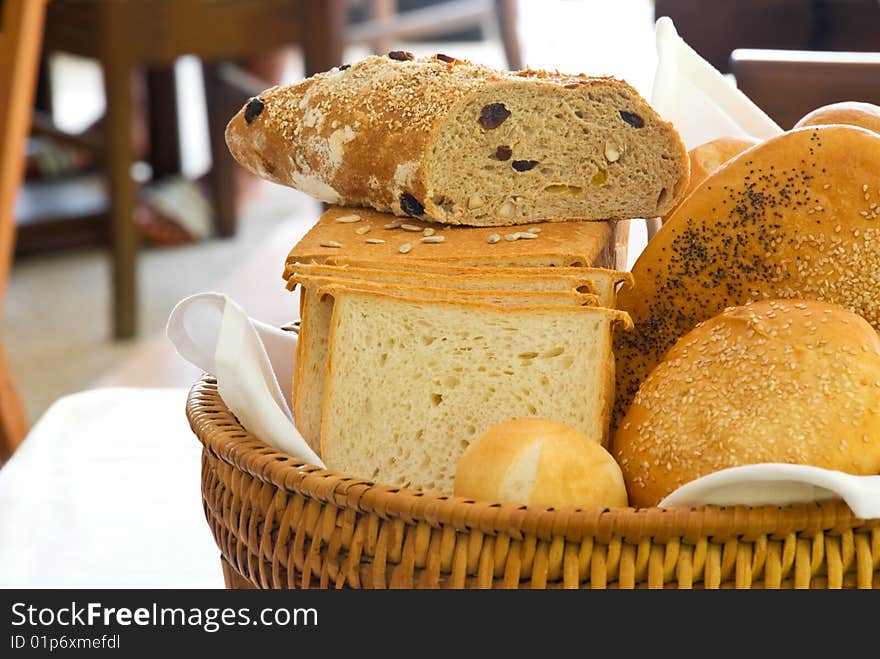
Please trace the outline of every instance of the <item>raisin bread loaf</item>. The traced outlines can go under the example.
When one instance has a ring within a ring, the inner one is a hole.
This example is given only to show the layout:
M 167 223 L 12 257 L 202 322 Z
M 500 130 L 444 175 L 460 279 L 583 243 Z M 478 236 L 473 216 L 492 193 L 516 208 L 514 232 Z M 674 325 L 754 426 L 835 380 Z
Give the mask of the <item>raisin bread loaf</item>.
M 542 418 L 567 423 L 598 439 L 606 436 L 614 385 L 614 363 L 611 348 L 612 329 L 617 325 L 628 325 L 628 316 L 623 312 L 588 306 L 507 307 L 470 301 L 416 298 L 339 287 L 325 289 L 334 299 L 321 436 L 322 456 L 329 468 L 387 484 L 452 493 L 456 465 L 464 449 L 490 426 L 514 418 Z
M 269 89 L 249 101 L 231 121 L 225 135 L 230 151 L 243 166 L 264 178 L 296 188 L 322 201 L 345 206 L 367 206 L 383 211 L 450 224 L 497 226 L 543 221 L 621 219 L 662 216 L 676 204 L 688 181 L 688 156 L 679 135 L 627 83 L 614 79 L 526 70 L 511 74 L 441 55 L 415 60 L 410 53 L 397 52 L 333 69 L 293 85 Z
M 574 281 L 564 289 L 559 278 L 550 278 L 546 281 L 509 277 L 486 277 L 480 280 L 449 277 L 437 277 L 430 287 L 423 285 L 421 278 L 394 275 L 393 279 L 384 277 L 380 270 L 375 276 L 363 273 L 357 277 L 297 274 L 292 278 L 302 285 L 300 314 L 301 321 L 292 390 L 292 408 L 297 428 L 315 452 L 320 451 L 321 408 L 324 394 L 328 352 L 328 339 L 333 309 L 333 297 L 326 295 L 318 295 L 319 288 L 335 284 L 363 290 L 383 291 L 430 298 L 473 300 L 505 306 L 556 305 L 568 306 L 597 305 L 599 300 L 595 295 L 577 292 Z M 530 283 L 530 288 L 524 288 L 525 283 Z

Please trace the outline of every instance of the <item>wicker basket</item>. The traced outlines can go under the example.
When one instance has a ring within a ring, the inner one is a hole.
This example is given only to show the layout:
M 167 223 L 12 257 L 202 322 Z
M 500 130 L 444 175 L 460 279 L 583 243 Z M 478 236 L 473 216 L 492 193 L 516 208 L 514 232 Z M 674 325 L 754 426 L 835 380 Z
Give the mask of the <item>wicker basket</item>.
M 275 450 L 247 433 L 222 403 L 214 379 L 205 376 L 190 392 L 186 411 L 192 428 L 203 445 L 202 492 L 205 514 L 221 553 L 227 588 L 353 587 L 358 588 L 636 588 L 730 588 L 880 588 L 880 520 L 861 521 L 842 502 L 792 506 L 677 509 L 553 510 L 485 503 L 387 487 L 311 466 Z

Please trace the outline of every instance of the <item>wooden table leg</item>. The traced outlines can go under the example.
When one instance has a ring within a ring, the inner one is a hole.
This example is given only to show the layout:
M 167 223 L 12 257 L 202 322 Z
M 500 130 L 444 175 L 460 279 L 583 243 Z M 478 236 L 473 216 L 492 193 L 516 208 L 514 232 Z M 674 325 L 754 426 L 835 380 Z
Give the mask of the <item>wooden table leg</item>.
M 24 438 L 27 431 L 27 422 L 22 404 L 11 378 L 11 374 L 1 347 L 0 349 L 0 467 L 6 462 Z
M 128 30 L 119 26 L 103 30 L 105 54 L 103 59 L 107 108 L 106 114 L 107 178 L 109 186 L 112 263 L 113 335 L 118 339 L 131 338 L 136 332 L 136 276 L 137 236 L 133 218 L 136 194 L 135 184 L 131 176 L 133 157 L 131 128 L 132 106 L 130 81 L 132 66 L 126 41 Z M 125 3 L 105 3 L 105 19 L 112 22 L 127 19 Z
M 234 236 L 236 232 L 237 216 L 237 191 L 236 164 L 229 152 L 225 142 L 225 127 L 231 117 L 238 111 L 245 100 L 244 96 L 237 96 L 223 80 L 220 70 L 222 64 L 205 62 L 203 66 L 206 102 L 212 164 L 209 178 L 212 189 L 215 217 L 215 227 L 217 235 L 224 237 Z
M 347 3 L 343 0 L 325 0 L 321 2 L 306 2 L 304 9 L 304 37 L 303 46 L 305 65 L 305 72 L 307 76 L 327 70 L 342 63 Z

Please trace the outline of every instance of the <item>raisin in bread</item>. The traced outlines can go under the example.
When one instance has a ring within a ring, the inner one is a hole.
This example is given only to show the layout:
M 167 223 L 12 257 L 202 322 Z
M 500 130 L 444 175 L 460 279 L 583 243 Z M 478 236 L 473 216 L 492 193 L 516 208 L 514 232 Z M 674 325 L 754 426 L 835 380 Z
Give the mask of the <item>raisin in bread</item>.
M 547 304 L 568 305 L 598 305 L 598 299 L 595 295 L 577 292 L 576 288 L 584 288 L 569 280 L 568 288 L 563 288 L 564 281 L 552 277 L 547 282 L 537 281 L 525 282 L 523 277 L 485 277 L 480 280 L 447 277 L 433 279 L 431 287 L 425 286 L 421 278 L 398 275 L 387 278 L 380 272 L 374 276 L 363 274 L 356 278 L 349 276 L 306 275 L 301 273 L 292 278 L 301 284 L 301 321 L 292 388 L 292 408 L 298 431 L 317 453 L 320 449 L 321 410 L 324 392 L 328 351 L 328 337 L 333 309 L 333 297 L 325 295 L 319 297 L 318 288 L 333 284 L 366 290 L 398 292 L 402 294 L 432 298 L 474 300 L 506 306 L 522 306 Z
M 347 206 L 361 206 L 442 223 L 481 226 L 513 225 L 539 221 L 623 219 L 664 215 L 676 204 L 688 181 L 688 155 L 678 133 L 652 109 L 629 84 L 615 79 L 535 71 L 505 72 L 443 56 L 421 59 L 399 52 L 336 68 L 293 85 L 272 88 L 251 99 L 229 123 L 225 137 L 231 153 L 243 166 L 266 179 L 292 186 L 325 202 Z
M 331 469 L 402 487 L 414 487 L 451 494 L 457 462 L 465 448 L 489 427 L 512 418 L 542 418 L 567 423 L 598 439 L 606 436 L 614 385 L 614 362 L 611 348 L 613 327 L 629 323 L 625 312 L 585 306 L 506 307 L 470 301 L 414 298 L 343 288 L 327 288 L 335 300 L 329 339 L 328 375 L 323 408 L 321 444 L 323 459 Z

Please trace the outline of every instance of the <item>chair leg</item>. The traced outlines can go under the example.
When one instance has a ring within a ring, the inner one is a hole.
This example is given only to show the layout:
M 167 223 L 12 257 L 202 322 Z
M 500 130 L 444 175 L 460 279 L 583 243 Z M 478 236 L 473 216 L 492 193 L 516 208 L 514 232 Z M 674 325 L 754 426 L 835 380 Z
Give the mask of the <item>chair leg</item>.
M 522 54 L 517 27 L 517 0 L 495 0 L 496 13 L 499 24 L 499 30 L 503 45 L 509 70 L 521 70 L 523 66 Z
M 342 63 L 345 23 L 347 2 L 343 0 L 325 0 L 321 2 L 305 2 L 304 39 L 303 45 L 306 76 L 329 69 Z
M 27 421 L 21 401 L 14 386 L 5 356 L 0 348 L 0 467 L 6 462 L 24 438 L 27 431 Z
M 146 74 L 147 100 L 148 105 L 149 161 L 153 171 L 154 179 L 181 173 L 181 155 L 178 123 L 177 118 L 177 99 L 173 66 L 149 69 Z
M 236 165 L 225 143 L 225 126 L 229 119 L 239 110 L 245 99 L 232 92 L 223 80 L 220 71 L 222 64 L 205 62 L 203 68 L 212 165 L 209 177 L 214 203 L 216 234 L 222 237 L 230 237 L 236 235 L 237 211 L 236 207 L 237 191 Z
M 124 57 L 110 56 L 104 58 L 105 85 L 107 101 L 106 124 L 106 164 L 110 203 L 110 220 L 113 303 L 113 333 L 116 339 L 132 338 L 136 330 L 136 265 L 137 237 L 133 216 L 135 206 L 136 188 L 130 172 L 133 159 L 131 136 L 132 105 L 130 81 L 131 67 Z

